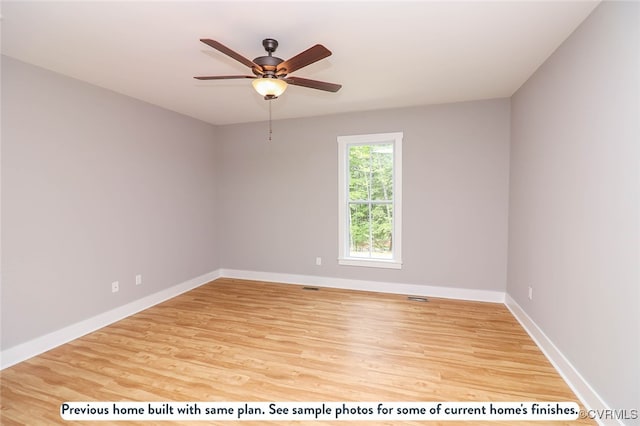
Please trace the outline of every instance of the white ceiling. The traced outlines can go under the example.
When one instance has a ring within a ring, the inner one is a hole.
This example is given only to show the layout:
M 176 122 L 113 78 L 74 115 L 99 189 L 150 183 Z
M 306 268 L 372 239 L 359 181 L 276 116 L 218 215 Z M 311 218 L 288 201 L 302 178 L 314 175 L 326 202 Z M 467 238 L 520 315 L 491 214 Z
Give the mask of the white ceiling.
M 212 38 L 251 59 L 265 54 L 260 41 L 268 37 L 277 39 L 281 43 L 275 55 L 286 59 L 317 43 L 325 45 L 334 54 L 328 58 L 297 71 L 291 75 L 343 84 L 338 94 L 291 86 L 283 96 L 272 103 L 274 119 L 511 96 L 599 3 L 595 0 L 585 1 L 416 1 L 284 2 L 148 1 L 64 2 L 2 1 L 1 29 L 3 54 L 187 115 L 215 124 L 261 121 L 267 118 L 267 102 L 254 92 L 249 80 L 197 81 L 191 77 L 198 75 L 251 74 L 247 68 L 200 42 L 200 38 Z

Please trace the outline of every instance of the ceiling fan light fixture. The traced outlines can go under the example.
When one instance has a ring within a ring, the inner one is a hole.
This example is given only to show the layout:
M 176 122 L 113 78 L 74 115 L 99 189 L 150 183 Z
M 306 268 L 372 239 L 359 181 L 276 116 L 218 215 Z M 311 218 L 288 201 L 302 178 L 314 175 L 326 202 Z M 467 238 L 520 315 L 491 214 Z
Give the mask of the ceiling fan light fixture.
M 287 83 L 283 80 L 277 78 L 271 77 L 266 78 L 257 78 L 252 81 L 252 84 L 255 90 L 266 99 L 273 99 L 278 97 L 283 94 L 287 87 Z

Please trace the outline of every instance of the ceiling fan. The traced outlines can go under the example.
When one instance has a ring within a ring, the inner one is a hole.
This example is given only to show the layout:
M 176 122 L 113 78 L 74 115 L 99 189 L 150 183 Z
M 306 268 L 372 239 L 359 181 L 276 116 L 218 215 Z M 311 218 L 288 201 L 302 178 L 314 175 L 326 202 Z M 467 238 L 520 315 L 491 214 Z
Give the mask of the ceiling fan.
M 252 83 L 257 92 L 263 96 L 265 100 L 272 100 L 283 94 L 289 84 L 336 93 L 342 86 L 337 84 L 291 76 L 293 72 L 327 57 L 333 54 L 326 47 L 317 44 L 293 57 L 287 60 L 272 56 L 279 44 L 275 39 L 268 38 L 263 40 L 262 44 L 268 56 L 261 56 L 251 60 L 239 54 L 217 41 L 209 39 L 200 39 L 200 41 L 241 63 L 250 68 L 254 75 L 197 76 L 193 78 L 200 80 L 241 79 L 246 78 L 253 79 Z

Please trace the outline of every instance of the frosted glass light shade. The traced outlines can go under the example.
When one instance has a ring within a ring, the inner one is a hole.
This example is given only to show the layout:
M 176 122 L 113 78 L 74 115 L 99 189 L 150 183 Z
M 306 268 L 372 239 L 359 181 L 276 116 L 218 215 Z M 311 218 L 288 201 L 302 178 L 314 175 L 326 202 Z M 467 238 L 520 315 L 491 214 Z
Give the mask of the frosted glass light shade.
M 275 78 L 257 78 L 252 81 L 252 85 L 258 93 L 266 98 L 271 98 L 278 97 L 283 94 L 287 87 L 287 83 L 283 80 Z

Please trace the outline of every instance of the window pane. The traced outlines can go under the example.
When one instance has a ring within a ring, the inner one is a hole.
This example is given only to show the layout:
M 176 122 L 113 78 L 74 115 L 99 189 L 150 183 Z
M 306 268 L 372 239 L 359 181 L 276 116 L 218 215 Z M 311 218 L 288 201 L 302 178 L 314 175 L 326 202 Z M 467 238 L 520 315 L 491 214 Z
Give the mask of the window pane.
M 386 203 L 384 204 L 376 204 L 372 206 L 371 213 L 372 251 L 371 256 L 377 258 L 392 259 L 392 239 L 393 209 L 391 203 Z
M 370 245 L 370 225 L 369 218 L 370 210 L 368 204 L 358 204 L 350 203 L 350 251 L 349 255 L 352 257 L 370 257 L 369 251 Z
M 349 155 L 348 159 L 349 163 L 349 200 L 369 200 L 370 178 L 370 160 L 371 146 L 367 145 L 353 145 L 349 147 Z
M 371 200 L 392 200 L 393 196 L 393 144 L 377 144 L 371 146 L 371 173 L 372 177 L 371 182 Z
M 340 227 L 338 263 L 342 265 L 401 269 L 402 261 L 401 244 L 402 212 L 402 132 L 364 135 L 339 136 L 339 172 L 338 176 L 340 205 L 338 221 Z

